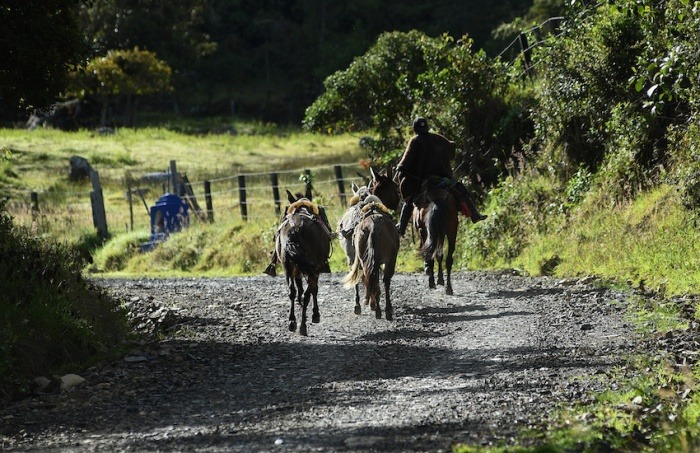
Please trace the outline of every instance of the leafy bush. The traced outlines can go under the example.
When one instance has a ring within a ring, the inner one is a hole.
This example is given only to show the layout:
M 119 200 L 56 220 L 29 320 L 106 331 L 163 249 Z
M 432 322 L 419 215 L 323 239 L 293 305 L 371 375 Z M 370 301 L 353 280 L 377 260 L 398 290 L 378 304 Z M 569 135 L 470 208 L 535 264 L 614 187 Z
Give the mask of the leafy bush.
M 671 135 L 672 150 L 673 152 L 672 170 L 669 176 L 669 181 L 678 188 L 682 204 L 688 209 L 700 214 L 700 124 L 698 124 L 697 119 L 686 128 L 677 128 Z
M 540 78 L 537 93 L 538 107 L 534 114 L 538 139 L 544 142 L 554 142 L 563 147 L 571 164 L 575 168 L 582 164 L 595 171 L 604 159 L 605 143 L 609 136 L 605 126 L 611 115 L 611 107 L 626 101 L 632 102 L 638 95 L 627 83 L 640 53 L 640 44 L 644 39 L 635 18 L 619 13 L 609 13 L 603 6 L 600 12 L 588 15 L 584 20 L 576 16 L 567 23 L 567 34 L 558 38 L 550 38 L 547 45 L 540 49 L 536 56 Z
M 0 203 L 0 298 L 0 380 L 0 402 L 13 397 L 30 378 L 68 368 L 86 366 L 101 357 L 116 353 L 127 335 L 126 316 L 119 304 L 100 289 L 83 280 L 81 276 L 82 260 L 78 252 L 59 244 L 46 242 L 32 237 L 25 230 L 15 227 L 4 209 L 5 201 Z
M 531 134 L 532 126 L 529 120 L 530 91 L 510 86 L 506 68 L 496 61 L 488 58 L 483 51 L 475 52 L 472 48 L 472 40 L 466 37 L 456 41 L 447 35 L 432 38 L 414 31 L 406 33 L 384 33 L 366 54 L 356 59 L 347 70 L 337 72 L 326 79 L 324 93 L 307 109 L 304 125 L 307 129 L 329 133 L 375 129 L 380 139 L 366 142 L 377 157 L 386 161 L 398 157 L 411 133 L 409 128 L 415 116 L 426 116 L 434 129 L 456 141 L 461 152 L 459 159 L 466 164 L 458 173 L 469 176 L 474 186 L 493 185 L 504 169 L 514 150 L 519 151 Z

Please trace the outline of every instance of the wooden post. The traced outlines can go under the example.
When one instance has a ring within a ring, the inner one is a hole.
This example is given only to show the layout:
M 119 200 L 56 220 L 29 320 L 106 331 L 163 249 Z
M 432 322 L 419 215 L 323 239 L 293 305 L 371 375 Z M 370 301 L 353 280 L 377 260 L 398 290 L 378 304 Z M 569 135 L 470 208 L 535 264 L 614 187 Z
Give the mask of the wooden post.
M 130 222 L 130 226 L 129 231 L 133 231 L 134 227 L 133 204 L 133 197 L 131 181 L 131 176 L 128 172 L 126 175 L 127 192 L 127 196 L 129 207 Z
M 170 180 L 171 188 L 172 192 L 170 193 L 180 196 L 179 183 L 179 178 L 177 172 L 176 161 L 171 159 L 170 164 Z
M 33 191 L 30 195 L 31 202 L 31 206 L 32 220 L 36 220 L 39 214 L 39 204 L 38 193 Z
M 211 193 L 211 184 L 208 180 L 204 182 L 204 192 L 205 200 L 207 215 L 207 220 L 210 224 L 214 222 L 214 216 L 212 200 Z
M 278 173 L 270 173 L 272 189 L 274 203 L 275 207 L 275 212 L 278 217 L 281 215 L 281 202 L 279 188 Z
M 519 40 L 521 48 L 521 52 L 523 53 L 525 70 L 529 75 L 532 62 L 531 61 L 531 49 L 529 49 L 528 41 L 524 32 L 519 35 Z
M 337 184 L 341 202 L 343 207 L 347 207 L 347 203 L 345 190 L 343 177 L 342 168 L 340 165 L 335 165 L 334 168 Z
M 244 221 L 247 221 L 248 214 L 247 211 L 246 190 L 245 183 L 245 175 L 238 175 L 239 198 L 241 214 Z
M 97 171 L 92 170 L 90 174 L 93 190 L 90 194 L 94 225 L 97 230 L 99 235 L 104 239 L 108 238 L 108 229 L 106 217 L 105 208 L 102 190 L 99 179 L 99 175 Z
M 309 169 L 305 169 L 305 176 L 306 174 L 305 183 L 305 193 L 307 194 L 311 194 L 312 192 L 312 181 L 311 170 Z

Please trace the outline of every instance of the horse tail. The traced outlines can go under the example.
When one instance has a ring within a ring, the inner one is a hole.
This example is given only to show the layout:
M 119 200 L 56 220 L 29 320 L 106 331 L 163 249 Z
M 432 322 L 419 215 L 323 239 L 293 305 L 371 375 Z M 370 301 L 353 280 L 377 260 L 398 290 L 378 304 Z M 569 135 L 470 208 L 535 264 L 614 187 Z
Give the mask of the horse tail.
M 344 279 L 344 283 L 347 288 L 353 287 L 359 283 L 362 279 L 363 275 L 363 270 L 361 261 L 360 257 L 360 253 L 356 250 L 354 261 L 349 272 Z
M 365 286 L 368 292 L 372 294 L 378 290 L 380 264 L 376 255 L 376 249 L 378 245 L 374 243 L 376 239 L 376 230 L 368 236 L 367 247 L 363 257 L 363 262 L 365 281 Z
M 428 260 L 434 257 L 437 250 L 443 249 L 444 239 L 447 232 L 447 206 L 444 200 L 433 200 L 426 215 L 426 219 L 427 239 L 419 252 L 424 260 Z

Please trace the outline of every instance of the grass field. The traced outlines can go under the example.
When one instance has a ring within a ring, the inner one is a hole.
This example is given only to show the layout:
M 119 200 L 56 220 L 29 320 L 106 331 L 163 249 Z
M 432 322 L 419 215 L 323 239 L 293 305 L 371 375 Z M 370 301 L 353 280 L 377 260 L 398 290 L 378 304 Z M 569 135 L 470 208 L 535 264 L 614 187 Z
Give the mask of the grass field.
M 340 203 L 333 165 L 342 165 L 348 193 L 351 180 L 361 180 L 355 172 L 364 170 L 358 164 L 367 154 L 359 145 L 359 136 L 325 136 L 279 131 L 262 135 L 230 134 L 189 135 L 164 129 L 149 128 L 136 130 L 121 129 L 110 135 L 99 135 L 90 131 L 66 132 L 44 129 L 35 131 L 0 129 L 0 147 L 8 153 L 8 159 L 0 168 L 0 190 L 10 198 L 9 211 L 18 223 L 31 226 L 38 234 L 72 242 L 93 229 L 90 195 L 92 187 L 89 181 L 75 183 L 68 180 L 69 160 L 71 156 L 85 157 L 99 174 L 105 201 L 108 225 L 112 234 L 148 229 L 150 224 L 148 209 L 169 187 L 165 182 L 146 182 L 142 176 L 169 172 L 170 161 L 176 162 L 178 172 L 186 174 L 199 204 L 204 208 L 204 180 L 210 180 L 215 219 L 219 221 L 241 219 L 238 184 L 238 175 L 246 175 L 248 218 L 265 220 L 276 218 L 270 172 L 279 172 L 279 186 L 283 195 L 286 187 L 295 192 L 305 187 L 299 176 L 311 168 L 313 185 L 322 203 Z M 39 200 L 39 216 L 31 213 L 30 192 L 37 192 Z M 127 195 L 127 182 L 133 180 L 132 189 L 142 189 L 143 198 L 133 193 L 130 204 Z

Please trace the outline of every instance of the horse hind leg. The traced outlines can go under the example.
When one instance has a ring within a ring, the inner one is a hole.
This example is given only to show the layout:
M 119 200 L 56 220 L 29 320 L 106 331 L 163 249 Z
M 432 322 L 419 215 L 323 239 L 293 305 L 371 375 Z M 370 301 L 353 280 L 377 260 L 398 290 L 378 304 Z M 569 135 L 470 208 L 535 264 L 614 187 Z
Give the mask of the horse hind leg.
M 453 290 L 451 280 L 451 279 L 452 258 L 448 257 L 446 261 L 446 279 L 445 294 L 448 295 L 453 295 Z
M 448 253 L 447 253 L 445 266 L 446 270 L 446 282 L 445 291 L 446 295 L 453 295 L 453 290 L 451 280 L 451 273 L 453 262 L 453 255 L 455 248 L 455 240 L 450 240 L 448 244 Z
M 301 321 L 299 329 L 299 333 L 304 336 L 308 336 L 307 327 L 307 314 L 306 314 L 309 301 L 311 297 L 311 292 L 308 285 L 306 290 L 303 296 L 302 308 Z
M 314 276 L 309 278 L 309 281 L 307 291 L 311 291 L 311 296 L 313 300 L 312 323 L 320 323 L 320 313 L 317 300 L 318 289 L 318 285 L 319 275 Z
M 435 259 L 431 258 L 430 259 L 426 259 L 424 262 L 424 270 L 427 275 L 428 275 L 429 287 L 430 289 L 434 289 L 436 288 L 434 272 L 434 260 Z
M 358 283 L 359 284 L 355 284 L 355 305 L 354 312 L 356 315 L 360 315 L 362 310 L 361 311 L 360 298 L 360 284 Z
M 437 285 L 443 286 L 445 285 L 445 281 L 443 271 L 443 259 L 442 255 L 438 255 L 437 260 Z
M 393 321 L 393 307 L 391 302 L 390 287 L 390 283 L 394 273 L 394 268 L 385 270 L 383 277 L 385 298 L 385 316 L 388 321 Z
M 292 332 L 296 331 L 297 326 L 295 314 L 295 304 L 297 292 L 294 280 L 288 277 L 287 281 L 289 289 L 289 297 L 291 304 L 290 303 L 289 322 L 288 329 Z
M 302 276 L 296 276 L 294 280 L 296 287 L 297 300 L 300 305 L 302 304 L 302 298 L 304 293 L 303 282 Z
M 382 315 L 382 311 L 380 303 L 381 293 L 379 282 L 379 275 L 375 275 L 373 281 L 373 288 L 372 303 L 374 306 L 376 319 L 381 319 Z

